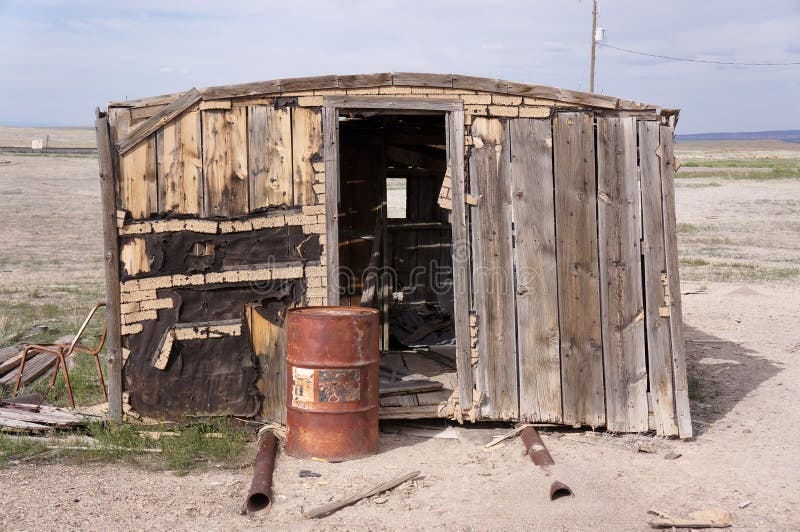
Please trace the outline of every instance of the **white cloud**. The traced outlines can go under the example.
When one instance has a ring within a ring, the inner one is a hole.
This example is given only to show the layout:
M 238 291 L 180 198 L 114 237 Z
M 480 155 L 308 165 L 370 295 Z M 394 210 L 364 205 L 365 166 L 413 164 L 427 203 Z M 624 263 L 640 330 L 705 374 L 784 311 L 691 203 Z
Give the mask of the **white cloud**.
M 289 3 L 201 0 L 148 0 L 127 4 L 90 0 L 32 2 L 19 0 L 0 4 L 0 85 L 0 121 L 81 124 L 90 123 L 94 106 L 109 100 L 179 91 L 192 87 L 305 75 L 409 70 L 479 75 L 587 90 L 591 1 L 499 0 L 358 0 L 335 2 L 300 0 Z M 598 52 L 597 89 L 608 94 L 682 108 L 681 128 L 685 132 L 725 129 L 796 128 L 800 120 L 800 107 L 793 100 L 800 82 L 800 67 L 749 69 L 664 61 L 603 49 Z M 652 0 L 600 0 L 600 24 L 608 30 L 608 44 L 671 56 L 756 61 L 800 61 L 796 35 L 800 22 L 800 4 L 794 0 L 764 0 L 759 3 L 718 0 L 675 0 L 668 3 Z

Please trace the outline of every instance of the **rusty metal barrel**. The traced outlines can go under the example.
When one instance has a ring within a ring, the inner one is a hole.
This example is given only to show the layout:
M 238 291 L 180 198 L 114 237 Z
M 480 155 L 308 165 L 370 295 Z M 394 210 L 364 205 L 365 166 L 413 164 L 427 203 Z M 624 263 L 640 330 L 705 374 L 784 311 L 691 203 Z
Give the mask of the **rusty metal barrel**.
M 330 461 L 343 461 L 373 454 L 378 451 L 379 381 L 379 318 L 377 310 L 357 307 L 303 307 L 289 310 L 287 317 L 287 436 L 285 449 L 288 455 L 300 458 L 316 457 Z

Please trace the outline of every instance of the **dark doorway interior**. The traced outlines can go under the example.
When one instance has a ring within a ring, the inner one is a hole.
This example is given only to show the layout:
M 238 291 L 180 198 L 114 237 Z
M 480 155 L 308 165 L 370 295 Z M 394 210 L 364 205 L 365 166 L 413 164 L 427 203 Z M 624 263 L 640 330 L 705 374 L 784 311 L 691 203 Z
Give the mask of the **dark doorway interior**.
M 417 371 L 409 361 L 420 355 L 427 359 L 425 374 L 454 371 L 455 336 L 453 318 L 452 234 L 449 219 L 450 211 L 439 207 L 438 196 L 448 168 L 445 113 L 415 114 L 398 114 L 364 110 L 341 113 L 339 120 L 340 182 L 339 227 L 340 305 L 376 307 L 381 311 L 383 363 L 394 371 Z

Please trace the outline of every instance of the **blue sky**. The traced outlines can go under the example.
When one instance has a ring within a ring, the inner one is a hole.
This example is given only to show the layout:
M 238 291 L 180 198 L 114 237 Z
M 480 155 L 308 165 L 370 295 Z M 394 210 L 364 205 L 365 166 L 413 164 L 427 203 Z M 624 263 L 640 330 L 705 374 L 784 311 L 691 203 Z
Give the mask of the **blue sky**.
M 588 89 L 591 0 L 381 0 L 261 2 L 188 0 L 127 2 L 84 0 L 0 0 L 0 123 L 19 125 L 91 125 L 94 108 L 113 100 L 181 91 L 189 88 L 295 76 L 400 71 L 443 72 L 492 77 L 583 90 Z M 781 67 L 741 67 L 659 60 L 602 48 L 598 50 L 596 92 L 682 109 L 679 133 L 800 129 L 800 65 Z M 599 25 L 606 28 L 609 45 L 673 56 L 739 62 L 800 62 L 800 0 L 638 0 L 600 0 Z

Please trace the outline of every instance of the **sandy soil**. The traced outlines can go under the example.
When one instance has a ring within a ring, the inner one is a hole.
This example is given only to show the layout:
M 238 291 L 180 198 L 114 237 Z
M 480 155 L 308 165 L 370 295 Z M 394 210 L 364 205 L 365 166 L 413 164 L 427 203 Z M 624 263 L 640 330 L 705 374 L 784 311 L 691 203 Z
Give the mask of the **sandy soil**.
M 549 479 L 524 456 L 521 442 L 514 438 L 488 451 L 481 449 L 498 427 L 457 427 L 458 439 L 435 439 L 385 433 L 382 438 L 380 455 L 340 464 L 301 461 L 281 454 L 275 476 L 275 506 L 268 515 L 242 516 L 240 510 L 250 479 L 250 468 L 231 470 L 216 468 L 182 477 L 128 465 L 19 464 L 0 470 L 0 530 L 127 529 L 226 530 L 271 529 L 512 529 L 601 530 L 646 529 L 647 511 L 654 508 L 680 517 L 698 509 L 718 508 L 731 512 L 737 528 L 790 530 L 800 528 L 800 408 L 800 339 L 796 327 L 800 312 L 800 276 L 772 273 L 778 261 L 797 265 L 800 230 L 783 229 L 800 215 L 800 180 L 754 182 L 719 180 L 713 186 L 692 181 L 691 187 L 678 182 L 678 222 L 699 229 L 680 233 L 683 257 L 718 260 L 712 239 L 725 239 L 718 249 L 741 255 L 737 260 L 754 266 L 738 277 L 722 276 L 713 264 L 688 265 L 683 291 L 695 440 L 679 441 L 636 435 L 620 436 L 571 430 L 543 431 L 543 437 L 558 465 Z M 0 269 L 0 289 L 11 290 L 18 282 L 47 286 L 67 282 L 70 277 L 100 284 L 99 188 L 93 159 L 0 156 L 0 184 L 0 255 L 11 258 Z M 380 481 L 418 468 L 424 478 L 315 522 L 303 519 L 302 511 Z M 576 497 L 549 502 L 546 489 L 554 477 L 573 487 Z M 17 258 L 45 261 L 54 254 L 40 249 L 56 250 L 63 264 L 31 266 Z M 638 452 L 640 441 L 654 443 L 657 453 Z M 321 473 L 320 479 L 298 477 L 300 468 Z M 682 454 L 675 461 L 663 458 L 670 451 Z

